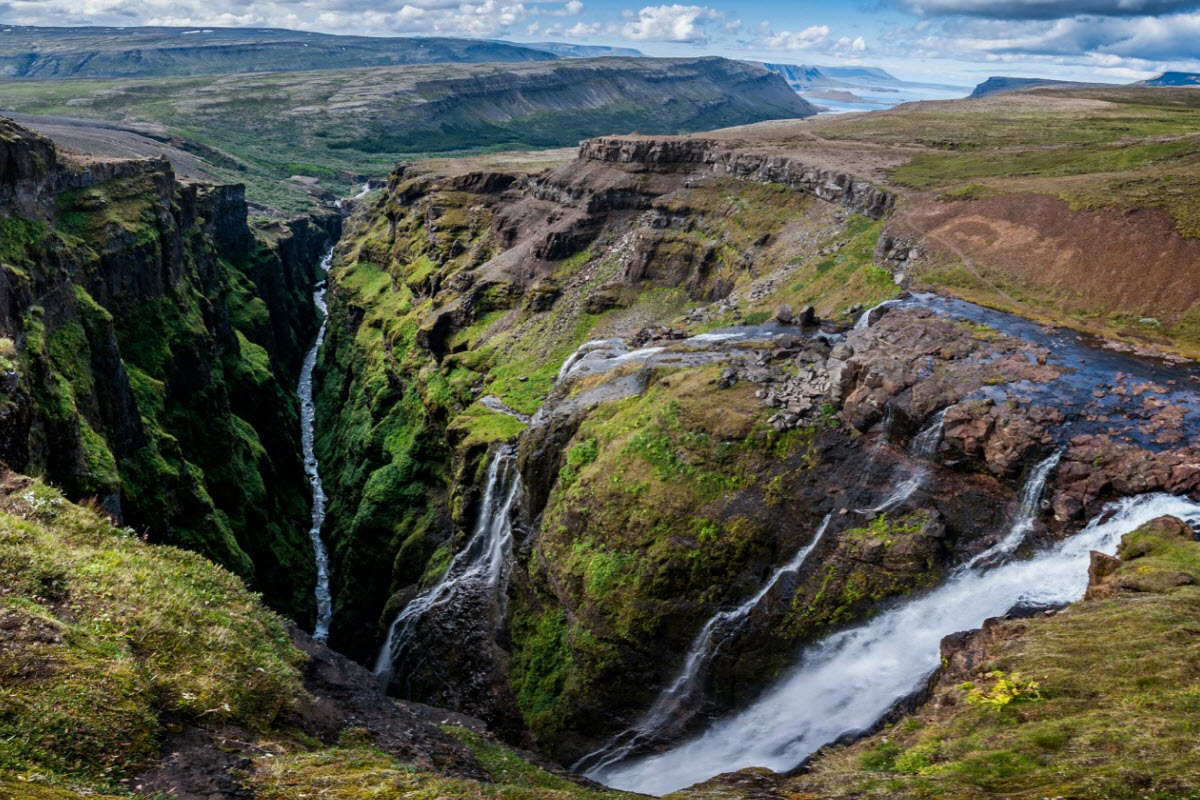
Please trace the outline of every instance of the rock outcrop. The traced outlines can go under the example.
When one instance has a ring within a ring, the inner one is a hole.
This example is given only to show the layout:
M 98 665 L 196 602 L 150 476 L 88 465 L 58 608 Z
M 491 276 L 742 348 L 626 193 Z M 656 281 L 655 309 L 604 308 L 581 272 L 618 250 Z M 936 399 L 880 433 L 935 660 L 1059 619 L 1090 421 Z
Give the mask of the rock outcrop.
M 693 167 L 697 173 L 781 184 L 840 205 L 874 219 L 886 216 L 895 204 L 895 194 L 863 178 L 806 164 L 801 157 L 748 151 L 723 145 L 717 141 L 694 137 L 676 138 L 605 137 L 585 141 L 580 148 L 580 159 L 637 166 L 643 169 Z

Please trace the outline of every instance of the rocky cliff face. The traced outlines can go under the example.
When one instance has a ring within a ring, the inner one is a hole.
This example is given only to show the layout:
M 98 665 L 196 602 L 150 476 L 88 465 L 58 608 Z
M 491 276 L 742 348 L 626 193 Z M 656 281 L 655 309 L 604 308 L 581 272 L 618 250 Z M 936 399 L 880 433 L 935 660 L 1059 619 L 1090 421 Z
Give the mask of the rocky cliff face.
M 926 298 L 897 299 L 896 277 L 923 251 L 923 239 L 884 232 L 894 196 L 858 176 L 707 139 L 620 137 L 584 142 L 576 162 L 538 174 L 400 169 L 343 240 L 333 278 L 331 334 L 321 362 L 322 462 L 329 466 L 336 605 L 335 644 L 369 660 L 398 612 L 461 570 L 452 563 L 478 529 L 487 464 L 515 441 L 523 491 L 512 529 L 514 554 L 490 614 L 449 601 L 412 624 L 412 645 L 392 670 L 394 693 L 468 711 L 515 737 L 531 731 L 546 750 L 570 762 L 644 722 L 680 673 L 682 656 L 706 629 L 721 639 L 643 747 L 663 744 L 748 699 L 790 663 L 797 649 L 934 585 L 967 562 L 1003 558 L 1070 533 L 1114 498 L 1147 491 L 1195 492 L 1200 480 L 1181 410 L 1190 401 L 1158 369 L 1098 357 L 1073 340 L 977 307 Z M 1094 393 L 1098 385 L 1147 400 L 1115 407 Z M 791 571 L 778 571 L 807 547 L 810 555 Z M 735 625 L 722 617 L 749 602 Z M 732 338 L 704 334 L 731 325 Z
M 8 123 L 0 129 L 0 224 L 4 232 L 0 281 L 0 333 L 6 368 L 1 458 L 12 468 L 44 477 L 76 498 L 95 497 L 110 514 L 142 535 L 197 550 L 239 573 L 280 608 L 304 620 L 310 614 L 311 552 L 304 536 L 307 494 L 299 458 L 297 409 L 292 392 L 304 346 L 317 326 L 310 296 L 316 260 L 337 234 L 338 219 L 304 220 L 251 228 L 241 187 L 178 183 L 165 160 L 75 162 L 61 158 L 49 142 Z
M 670 139 L 630 138 L 597 138 L 584 143 L 580 150 L 580 159 L 619 164 L 644 165 L 650 168 L 683 165 L 702 168 L 715 176 L 726 176 L 783 185 L 845 207 L 873 219 L 879 219 L 888 214 L 895 204 L 895 195 L 860 177 L 807 164 L 800 158 L 745 151 L 722 145 L 718 142 L 699 138 Z
M 776 303 L 817 302 L 819 314 L 841 317 L 855 301 L 877 302 L 898 291 L 873 256 L 891 196 L 859 178 L 810 169 L 797 161 L 737 153 L 703 140 L 606 139 L 583 144 L 578 162 L 535 176 L 477 172 L 431 174 L 407 167 L 394 173 L 383 196 L 357 219 L 341 247 L 332 285 L 330 334 L 319 370 L 320 435 L 318 445 L 331 497 L 329 534 L 335 583 L 334 645 L 370 661 L 390 621 L 419 590 L 435 584 L 476 523 L 485 465 L 498 444 L 518 434 L 524 486 L 519 565 L 513 574 L 507 624 L 499 636 L 450 611 L 418 632 L 421 662 L 398 665 L 394 688 L 404 695 L 469 711 L 514 734 L 528 724 L 559 754 L 576 757 L 637 714 L 675 666 L 653 656 L 661 647 L 684 648 L 707 612 L 751 589 L 772 561 L 806 541 L 828 510 L 830 487 L 858 482 L 855 442 L 834 423 L 843 395 L 813 424 L 782 426 L 757 394 L 782 364 L 798 365 L 808 344 L 798 337 L 776 354 L 732 349 L 690 364 L 676 380 L 647 367 L 633 380 L 635 398 L 596 375 L 596 391 L 611 404 L 559 396 L 556 375 L 578 344 L 685 315 L 695 325 L 764 320 Z M 878 523 L 893 552 L 862 544 L 877 535 L 861 525 L 844 524 L 823 553 L 838 574 L 807 573 L 715 668 L 708 710 L 733 702 L 783 663 L 797 643 L 871 611 L 876 602 L 925 584 L 1004 521 L 977 511 L 1013 493 L 1005 481 L 971 478 L 929 510 L 905 509 Z M 852 388 L 865 374 L 843 367 L 848 419 L 869 430 L 891 396 L 860 401 Z M 715 394 L 714 362 L 754 376 Z M 659 448 L 687 450 L 673 468 L 656 462 Z M 519 416 L 538 413 L 548 395 L 556 401 L 528 431 Z M 814 609 L 804 620 L 793 617 L 802 596 Z M 632 555 L 649 547 L 657 552 L 651 567 Z M 612 432 L 649 428 L 635 443 Z M 932 410 L 914 409 L 905 436 Z M 648 495 L 630 505 L 627 494 L 644 484 Z M 883 473 L 862 477 L 864 488 L 888 479 Z M 826 397 L 803 407 L 818 412 Z

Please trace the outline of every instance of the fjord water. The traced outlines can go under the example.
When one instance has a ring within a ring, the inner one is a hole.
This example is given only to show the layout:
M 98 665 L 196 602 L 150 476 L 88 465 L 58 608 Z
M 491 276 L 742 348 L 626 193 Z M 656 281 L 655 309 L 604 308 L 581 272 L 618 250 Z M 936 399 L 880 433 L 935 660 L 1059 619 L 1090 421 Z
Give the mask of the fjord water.
M 465 546 L 457 553 L 440 579 L 433 585 L 417 594 L 399 613 L 389 628 L 387 636 L 378 656 L 374 670 L 386 687 L 398 666 L 409 653 L 411 644 L 422 620 L 431 612 L 482 594 L 488 605 L 502 604 L 505 580 L 510 566 L 513 541 L 513 514 L 521 493 L 521 483 L 516 465 L 516 448 L 507 444 L 494 453 L 489 464 L 483 499 L 475 527 Z
M 297 389 L 301 408 L 301 435 L 304 463 L 312 494 L 310 538 L 313 547 L 317 573 L 315 592 L 317 615 L 313 633 L 314 640 L 324 641 L 328 638 L 332 614 L 328 561 L 328 555 L 321 536 L 321 531 L 325 518 L 327 501 L 319 471 L 319 463 L 314 450 L 315 424 L 315 404 L 313 398 L 313 375 L 319 350 L 324 340 L 327 327 L 326 280 L 322 279 L 314 288 L 313 301 L 323 318 L 315 340 L 304 359 Z M 327 274 L 332 262 L 333 252 L 331 247 L 322 257 L 319 264 L 322 274 Z
M 804 652 L 796 669 L 744 709 L 718 721 L 703 733 L 664 752 L 590 772 L 587 776 L 618 789 L 661 795 L 722 773 L 759 765 L 779 771 L 791 769 L 812 752 L 843 734 L 868 729 L 897 701 L 915 691 L 938 664 L 940 639 L 951 633 L 978 627 L 986 618 L 1003 614 L 1015 605 L 1058 605 L 1079 599 L 1086 588 L 1090 550 L 1113 553 L 1122 535 L 1162 515 L 1174 515 L 1192 524 L 1200 524 L 1200 503 L 1165 494 L 1149 494 L 1118 501 L 1080 533 L 1026 560 L 1014 561 L 989 569 L 962 568 L 931 592 L 885 612 L 864 625 L 832 635 Z

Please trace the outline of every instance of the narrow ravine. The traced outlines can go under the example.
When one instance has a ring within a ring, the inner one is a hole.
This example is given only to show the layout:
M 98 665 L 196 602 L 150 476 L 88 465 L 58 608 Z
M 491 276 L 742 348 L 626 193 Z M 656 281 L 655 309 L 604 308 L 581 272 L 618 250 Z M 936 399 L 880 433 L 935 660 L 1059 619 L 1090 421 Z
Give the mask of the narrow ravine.
M 313 547 L 317 573 L 315 592 L 317 612 L 312 638 L 322 642 L 328 639 L 332 614 L 332 603 L 330 589 L 328 556 L 321 534 L 326 512 L 327 499 L 320 476 L 319 463 L 314 451 L 315 427 L 315 405 L 313 397 L 313 376 L 319 350 L 325 338 L 328 316 L 326 303 L 327 279 L 323 278 L 314 286 L 313 301 L 322 316 L 321 324 L 314 342 L 304 359 L 297 390 L 301 406 L 301 437 L 305 469 L 312 491 L 310 539 Z M 332 246 L 322 258 L 319 265 L 322 275 L 328 275 L 333 256 Z

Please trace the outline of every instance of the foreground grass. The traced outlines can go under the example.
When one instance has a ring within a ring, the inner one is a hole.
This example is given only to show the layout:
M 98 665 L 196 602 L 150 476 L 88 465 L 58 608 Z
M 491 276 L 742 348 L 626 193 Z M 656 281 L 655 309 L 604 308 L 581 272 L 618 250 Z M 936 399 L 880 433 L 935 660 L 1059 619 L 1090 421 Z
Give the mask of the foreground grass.
M 300 679 L 305 656 L 291 644 L 285 621 L 270 611 L 234 576 L 190 551 L 146 544 L 91 509 L 66 502 L 59 493 L 41 483 L 13 473 L 0 475 L 0 796 L 8 800 L 113 800 L 130 795 L 141 773 L 157 765 L 166 730 L 188 724 L 204 730 L 239 731 L 233 738 L 250 756 L 232 778 L 254 796 L 271 800 L 300 797 L 495 800 L 597 800 L 621 795 L 578 784 L 477 733 L 452 726 L 443 730 L 464 747 L 464 762 L 479 765 L 472 777 L 455 776 L 396 759 L 376 747 L 370 729 L 348 726 L 329 747 L 293 728 L 310 701 Z
M 301 654 L 291 647 L 283 620 L 265 609 L 239 579 L 193 553 L 169 547 L 151 547 L 107 523 L 97 513 L 65 502 L 57 492 L 39 483 L 10 474 L 3 479 L 0 519 L 0 662 L 0 770 L 17 775 L 38 773 L 93 786 L 112 786 L 147 764 L 156 753 L 161 715 L 263 728 L 299 696 Z

